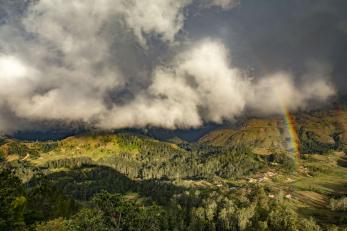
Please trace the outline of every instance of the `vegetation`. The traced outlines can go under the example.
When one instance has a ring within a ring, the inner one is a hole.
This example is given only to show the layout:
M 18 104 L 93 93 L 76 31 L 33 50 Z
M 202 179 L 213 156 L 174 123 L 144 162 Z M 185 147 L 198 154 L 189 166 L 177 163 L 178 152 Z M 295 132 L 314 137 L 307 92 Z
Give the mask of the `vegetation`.
M 332 211 L 347 211 L 347 198 L 345 197 L 338 199 L 333 199 L 333 197 L 330 201 L 330 204 L 329 204 Z
M 0 230 L 14 230 L 24 226 L 25 225 L 24 216 L 24 209 L 26 205 L 27 199 L 26 200 L 24 189 L 19 178 L 16 177 L 8 171 L 0 171 L 0 215 L 1 213 L 0 220 Z
M 2 227 L 12 230 L 19 230 L 25 227 L 33 227 L 37 230 L 322 230 L 312 219 L 299 218 L 298 214 L 293 210 L 281 191 L 275 199 L 268 198 L 268 192 L 263 187 L 253 186 L 245 188 L 234 193 L 230 193 L 215 189 L 171 189 L 172 193 L 168 200 L 163 201 L 154 194 L 149 193 L 143 185 L 139 187 L 133 182 L 127 190 L 136 190 L 142 187 L 142 193 L 151 195 L 151 199 L 144 200 L 130 194 L 118 194 L 110 193 L 104 190 L 95 193 L 85 206 L 78 210 L 79 206 L 74 200 L 63 195 L 50 184 L 50 180 L 44 177 L 35 181 L 28 191 L 24 191 L 18 178 L 14 177 L 12 173 L 3 172 L 1 182 L 5 182 L 4 188 L 12 190 L 13 198 L 1 192 L 1 197 L 10 199 L 9 204 L 0 208 L 8 212 L 8 216 L 2 216 Z M 166 195 L 164 190 L 160 193 Z
M 345 130 L 341 124 L 345 121 L 343 116 L 338 120 L 322 115 L 298 116 L 298 128 L 301 145 L 301 159 L 285 149 L 286 141 L 282 136 L 283 128 L 279 119 L 272 121 L 254 120 L 231 130 L 225 129 L 208 134 L 196 143 L 159 141 L 145 136 L 128 133 L 77 136 L 58 141 L 34 142 L 19 141 L 12 139 L 3 139 L 0 144 L 0 230 L 178 230 L 201 230 L 205 231 L 240 230 L 248 231 L 255 230 L 347 230 L 347 166 Z

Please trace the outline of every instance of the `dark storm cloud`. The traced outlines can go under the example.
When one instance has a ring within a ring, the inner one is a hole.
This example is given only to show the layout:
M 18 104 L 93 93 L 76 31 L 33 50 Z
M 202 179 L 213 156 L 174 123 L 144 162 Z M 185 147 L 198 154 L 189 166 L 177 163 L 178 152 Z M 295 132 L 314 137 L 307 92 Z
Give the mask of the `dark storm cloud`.
M 331 79 L 338 80 L 336 73 L 343 73 L 344 65 L 337 63 L 339 57 L 343 57 L 341 44 L 346 32 L 341 9 L 335 5 L 343 1 L 285 1 L 187 0 L 100 0 L 66 0 L 16 1 L 0 0 L 0 51 L 0 130 L 7 131 L 30 129 L 41 124 L 83 124 L 104 129 L 154 126 L 168 128 L 184 128 L 201 126 L 205 122 L 221 122 L 234 119 L 247 109 L 259 113 L 280 113 L 284 105 L 290 110 L 305 109 L 310 101 L 324 102 L 336 92 Z
M 305 77 L 305 73 L 313 68 L 324 67 L 326 72 L 330 71 L 330 75 L 338 87 L 346 93 L 347 87 L 346 75 L 347 71 L 346 61 L 347 57 L 347 1 L 339 0 L 242 0 L 241 5 L 230 12 L 221 12 L 217 9 L 204 12 L 187 21 L 186 27 L 191 33 L 192 37 L 198 37 L 212 35 L 223 39 L 233 53 L 234 64 L 244 69 L 249 69 L 256 73 L 268 74 L 278 71 L 288 71 L 294 73 L 296 77 Z

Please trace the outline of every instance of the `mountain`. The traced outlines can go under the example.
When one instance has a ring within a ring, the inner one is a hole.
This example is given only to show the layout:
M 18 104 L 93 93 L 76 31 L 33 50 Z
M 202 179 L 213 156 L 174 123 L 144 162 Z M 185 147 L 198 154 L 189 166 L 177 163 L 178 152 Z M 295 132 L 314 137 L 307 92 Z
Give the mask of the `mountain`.
M 180 178 L 198 178 L 200 177 L 242 175 L 258 168 L 259 164 L 254 163 L 255 155 L 248 153 L 247 149 L 238 150 L 217 148 L 196 145 L 182 142 L 176 143 L 160 141 L 150 137 L 142 135 L 130 133 L 119 133 L 115 134 L 84 135 L 69 137 L 60 141 L 32 142 L 7 139 L 0 148 L 0 154 L 8 161 L 25 161 L 35 166 L 43 167 L 53 169 L 78 167 L 84 164 L 93 164 L 111 167 L 133 179 L 154 179 L 167 178 L 171 179 Z M 243 160 L 243 164 L 238 166 L 233 163 L 237 159 L 239 161 Z
M 283 127 L 280 120 L 276 118 L 277 119 L 252 119 L 247 121 L 238 128 L 225 128 L 213 131 L 207 134 L 198 141 L 203 144 L 208 144 L 214 146 L 226 147 L 245 146 L 250 147 L 252 151 L 257 154 L 264 155 L 271 154 L 274 150 L 281 151 L 285 151 L 285 141 L 282 135 Z
M 262 155 L 268 155 L 274 152 L 283 151 L 287 150 L 288 132 L 284 119 L 279 117 L 264 119 L 251 119 L 244 122 L 241 126 L 218 129 L 211 132 L 199 139 L 199 143 L 222 147 L 228 146 L 233 147 L 242 145 L 250 147 L 254 153 Z M 331 148 L 338 147 L 344 148 L 347 144 L 347 112 L 343 110 L 330 110 L 326 111 L 319 111 L 308 113 L 299 113 L 294 115 L 296 123 L 296 127 L 300 142 L 302 152 L 324 152 Z
M 106 227 L 110 230 L 187 230 L 187 226 L 194 230 L 242 230 L 274 230 L 333 230 L 336 225 L 341 229 L 347 226 L 346 212 L 347 190 L 347 157 L 345 153 L 347 141 L 347 112 L 342 109 L 336 109 L 294 114 L 302 154 L 299 159 L 288 148 L 288 132 L 284 119 L 279 116 L 266 118 L 252 118 L 232 126 L 217 127 L 207 133 L 196 142 L 189 142 L 168 132 L 159 139 L 146 132 L 139 132 L 135 130 L 124 130 L 111 133 L 84 133 L 57 140 L 37 141 L 20 140 L 4 136 L 0 141 L 0 190 L 0 201 L 3 205 L 0 209 L 0 229 L 14 220 L 20 229 L 31 228 L 35 230 L 79 230 L 87 224 L 93 230 L 101 230 Z

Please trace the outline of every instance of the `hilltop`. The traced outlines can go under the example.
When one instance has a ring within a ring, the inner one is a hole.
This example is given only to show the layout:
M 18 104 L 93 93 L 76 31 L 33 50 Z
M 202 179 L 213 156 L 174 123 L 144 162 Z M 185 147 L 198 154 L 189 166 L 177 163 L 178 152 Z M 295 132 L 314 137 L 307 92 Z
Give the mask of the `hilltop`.
M 215 130 L 203 136 L 199 141 L 201 143 L 216 146 L 224 147 L 229 146 L 233 147 L 241 145 L 250 147 L 254 153 L 267 155 L 280 150 L 285 152 L 288 138 L 287 130 L 284 119 L 279 117 L 275 117 L 264 119 L 251 119 L 246 121 L 240 126 L 236 128 L 232 127 Z M 347 112 L 343 110 L 329 110 L 327 111 L 320 111 L 309 113 L 299 113 L 294 115 L 297 127 L 297 131 L 301 145 L 301 152 L 306 153 L 324 152 L 339 147 L 343 149 L 347 143 Z

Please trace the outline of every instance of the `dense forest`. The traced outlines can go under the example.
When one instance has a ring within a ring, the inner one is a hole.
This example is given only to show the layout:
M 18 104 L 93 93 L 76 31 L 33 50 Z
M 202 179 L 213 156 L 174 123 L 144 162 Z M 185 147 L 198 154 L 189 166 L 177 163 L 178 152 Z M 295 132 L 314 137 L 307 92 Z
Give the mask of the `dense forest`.
M 19 179 L 9 172 L 5 171 L 1 173 L 1 198 L 7 198 L 1 200 L 1 215 L 0 229 L 9 230 L 35 229 L 40 230 L 322 230 L 312 219 L 303 219 L 285 202 L 283 193 L 275 200 L 269 200 L 265 189 L 261 187 L 245 188 L 234 193 L 226 193 L 221 190 L 189 190 L 154 182 L 146 182 L 136 183 L 123 176 L 113 172 L 109 169 L 101 169 L 96 176 L 92 174 L 85 177 L 106 183 L 107 190 L 98 190 L 89 198 L 77 193 L 73 193 L 73 198 L 65 195 L 47 178 L 37 180 L 31 187 L 27 188 L 21 184 Z M 123 196 L 126 191 L 137 191 L 141 195 L 150 196 L 145 200 L 140 200 L 130 196 Z M 112 178 L 104 179 L 109 175 L 115 174 Z M 121 187 L 115 187 L 113 183 L 118 183 Z
M 87 166 L 82 169 L 75 169 L 67 173 L 59 173 L 37 178 L 23 185 L 18 178 L 8 171 L 2 171 L 1 176 L 1 212 L 0 229 L 9 230 L 35 229 L 40 230 L 322 230 L 312 219 L 303 219 L 286 203 L 283 192 L 279 192 L 280 194 L 276 200 L 271 200 L 267 195 L 265 187 L 243 188 L 232 193 L 217 189 L 189 189 L 175 186 L 169 182 L 163 182 L 152 180 L 139 182 L 131 180 L 113 169 L 106 167 Z
M 347 226 L 347 192 L 345 188 L 347 184 L 347 159 L 344 153 L 345 148 L 341 133 L 334 131 L 331 136 L 336 143 L 323 142 L 320 136 L 303 127 L 299 131 L 302 155 L 300 159 L 291 152 L 269 146 L 267 155 L 253 152 L 253 145 L 260 145 L 260 140 L 247 145 L 240 143 L 234 145 L 216 145 L 206 142 L 181 142 L 160 141 L 147 136 L 130 133 L 100 134 L 82 135 L 56 141 L 20 141 L 4 137 L 0 142 L 0 230 L 170 230 L 194 230 L 198 231 L 241 230 L 330 230 L 344 230 Z

